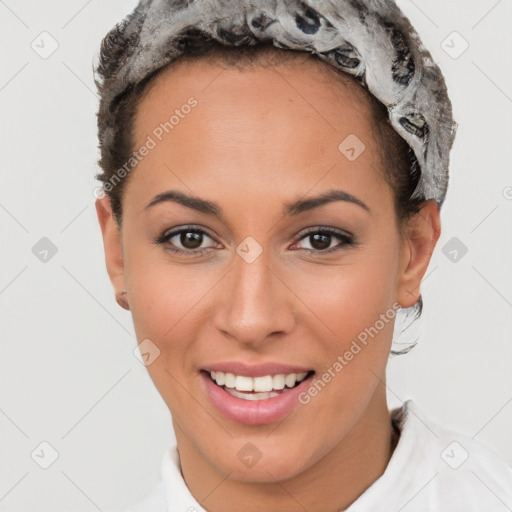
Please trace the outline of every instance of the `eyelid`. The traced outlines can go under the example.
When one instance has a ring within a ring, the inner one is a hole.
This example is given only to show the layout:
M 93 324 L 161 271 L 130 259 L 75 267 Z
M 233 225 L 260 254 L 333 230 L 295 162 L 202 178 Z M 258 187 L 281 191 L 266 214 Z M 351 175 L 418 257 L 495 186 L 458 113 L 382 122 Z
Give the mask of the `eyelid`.
M 305 230 L 299 237 L 299 240 L 306 236 L 312 233 L 323 232 L 327 232 L 330 234 L 334 234 L 340 236 L 345 236 L 352 239 L 355 238 L 353 234 L 345 230 L 338 228 L 329 227 L 329 226 L 316 225 L 311 227 L 305 228 Z

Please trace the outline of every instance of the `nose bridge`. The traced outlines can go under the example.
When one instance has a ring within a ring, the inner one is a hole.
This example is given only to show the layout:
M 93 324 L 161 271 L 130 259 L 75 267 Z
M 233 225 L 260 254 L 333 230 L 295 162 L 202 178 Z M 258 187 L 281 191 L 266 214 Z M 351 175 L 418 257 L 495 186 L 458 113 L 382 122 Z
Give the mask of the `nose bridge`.
M 253 261 L 245 256 L 254 248 L 245 246 L 248 250 L 244 255 L 244 243 L 239 246 L 240 253 L 235 256 L 232 269 L 223 285 L 224 289 L 222 302 L 217 302 L 214 318 L 216 327 L 235 338 L 241 343 L 248 344 L 258 344 L 264 342 L 270 333 L 289 332 L 293 326 L 294 319 L 284 284 L 276 277 L 268 254 L 264 251 Z

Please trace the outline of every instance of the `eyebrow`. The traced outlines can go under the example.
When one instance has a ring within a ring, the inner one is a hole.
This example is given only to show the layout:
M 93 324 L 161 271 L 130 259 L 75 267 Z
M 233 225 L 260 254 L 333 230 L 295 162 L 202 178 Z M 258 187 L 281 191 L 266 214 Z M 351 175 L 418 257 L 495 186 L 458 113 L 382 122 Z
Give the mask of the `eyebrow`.
M 294 216 L 314 209 L 333 202 L 339 201 L 348 202 L 359 206 L 365 210 L 371 212 L 370 208 L 361 200 L 351 194 L 339 189 L 332 189 L 315 197 L 304 199 L 300 199 L 292 202 L 286 203 L 283 212 L 283 216 Z M 179 191 L 173 190 L 169 190 L 155 196 L 144 210 L 147 210 L 157 204 L 165 202 L 174 202 L 208 215 L 212 215 L 222 219 L 224 215 L 222 209 L 217 203 L 194 196 L 187 195 Z

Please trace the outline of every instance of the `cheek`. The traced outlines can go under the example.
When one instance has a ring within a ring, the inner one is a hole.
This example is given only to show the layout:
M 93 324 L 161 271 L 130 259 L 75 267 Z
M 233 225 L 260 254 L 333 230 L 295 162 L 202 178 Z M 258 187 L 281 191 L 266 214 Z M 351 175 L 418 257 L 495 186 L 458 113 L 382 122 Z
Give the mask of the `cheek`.
M 165 258 L 165 251 L 162 247 L 152 244 L 149 240 L 139 239 L 130 233 L 125 237 L 124 250 L 124 262 L 125 280 L 129 296 L 129 305 L 138 342 L 149 337 L 163 351 L 162 340 L 167 338 L 166 333 L 173 333 L 173 327 L 186 312 L 187 298 L 193 294 L 188 282 L 186 282 L 184 274 L 178 267 L 169 265 Z
M 321 265 L 308 267 L 307 271 L 300 271 L 296 269 L 287 276 L 289 285 L 307 305 L 329 329 L 333 338 L 346 341 L 356 337 L 361 330 L 374 324 L 377 319 L 390 308 L 395 301 L 398 278 L 398 248 L 390 243 L 387 248 L 371 247 L 357 249 L 346 257 L 341 265 L 328 267 Z
M 136 331 L 138 336 L 149 337 L 153 336 L 162 345 L 162 349 L 172 341 L 173 348 L 181 348 L 179 332 L 187 322 L 188 315 L 196 315 L 199 302 L 209 288 L 209 274 L 198 271 L 196 267 L 190 265 L 184 268 L 166 264 L 160 258 L 160 262 L 142 263 L 134 267 L 130 274 L 130 288 L 132 296 L 130 306 Z
M 343 260 L 343 264 L 336 267 L 311 267 L 310 272 L 296 273 L 292 287 L 300 297 L 306 297 L 305 301 L 312 312 L 308 326 L 310 338 L 317 340 L 318 348 L 322 353 L 323 372 L 328 372 L 325 380 L 335 380 L 334 385 L 329 386 L 332 402 L 345 407 L 351 404 L 361 403 L 378 381 L 377 375 L 381 376 L 385 369 L 391 347 L 396 309 L 395 303 L 399 264 L 398 258 L 399 252 L 398 239 L 382 237 L 382 243 L 355 250 Z
M 171 411 L 186 411 L 190 406 L 190 396 L 185 390 L 195 363 L 193 356 L 198 327 L 209 319 L 203 312 L 201 299 L 209 288 L 214 286 L 209 284 L 209 274 L 197 271 L 190 265 L 184 269 L 166 264 L 160 257 L 160 262 L 153 261 L 153 265 L 140 261 L 139 266 L 134 262 L 130 275 L 130 287 L 132 298 L 130 305 L 134 328 L 138 342 L 149 338 L 158 347 L 159 356 L 145 368 Z
M 396 285 L 395 270 L 397 264 L 392 253 L 379 257 L 368 251 L 365 255 L 335 269 L 331 276 L 323 275 L 321 269 L 314 275 L 309 275 L 302 291 L 312 311 L 317 312 L 320 319 L 309 321 L 309 338 L 316 341 L 317 353 L 321 355 L 321 364 L 317 377 L 321 382 L 311 392 L 312 406 L 307 410 L 309 421 L 332 423 L 349 428 L 349 419 L 359 417 L 379 382 L 384 376 L 392 341 L 396 311 L 394 290 Z M 337 432 L 325 433 L 326 446 L 337 439 Z M 332 403 L 332 407 L 324 406 Z

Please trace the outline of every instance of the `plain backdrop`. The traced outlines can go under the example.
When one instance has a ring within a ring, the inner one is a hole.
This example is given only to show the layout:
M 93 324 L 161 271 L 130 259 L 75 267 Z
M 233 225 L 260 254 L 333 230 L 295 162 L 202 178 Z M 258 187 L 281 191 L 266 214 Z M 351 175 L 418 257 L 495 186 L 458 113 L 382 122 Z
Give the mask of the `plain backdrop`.
M 0 373 L 0 511 L 8 512 L 118 511 L 142 497 L 159 478 L 162 454 L 174 441 L 169 412 L 143 366 L 133 354 L 136 344 L 130 313 L 118 307 L 105 267 L 101 235 L 94 206 L 98 155 L 96 133 L 97 99 L 92 72 L 102 36 L 137 5 L 134 0 L 49 0 L 45 2 L 4 0 L 0 2 L 0 46 L 1 162 L 0 215 L 1 237 L 0 283 L 1 344 Z M 442 212 L 443 232 L 422 285 L 424 317 L 410 328 L 421 334 L 420 344 L 407 355 L 390 359 L 388 375 L 388 394 L 391 408 L 412 397 L 430 419 L 476 438 L 512 464 L 512 186 L 511 145 L 512 87 L 510 57 L 512 53 L 512 3 L 508 0 L 401 0 L 398 4 L 413 23 L 445 75 L 459 128 L 452 155 L 450 186 Z M 48 469 L 40 467 L 57 457 Z

